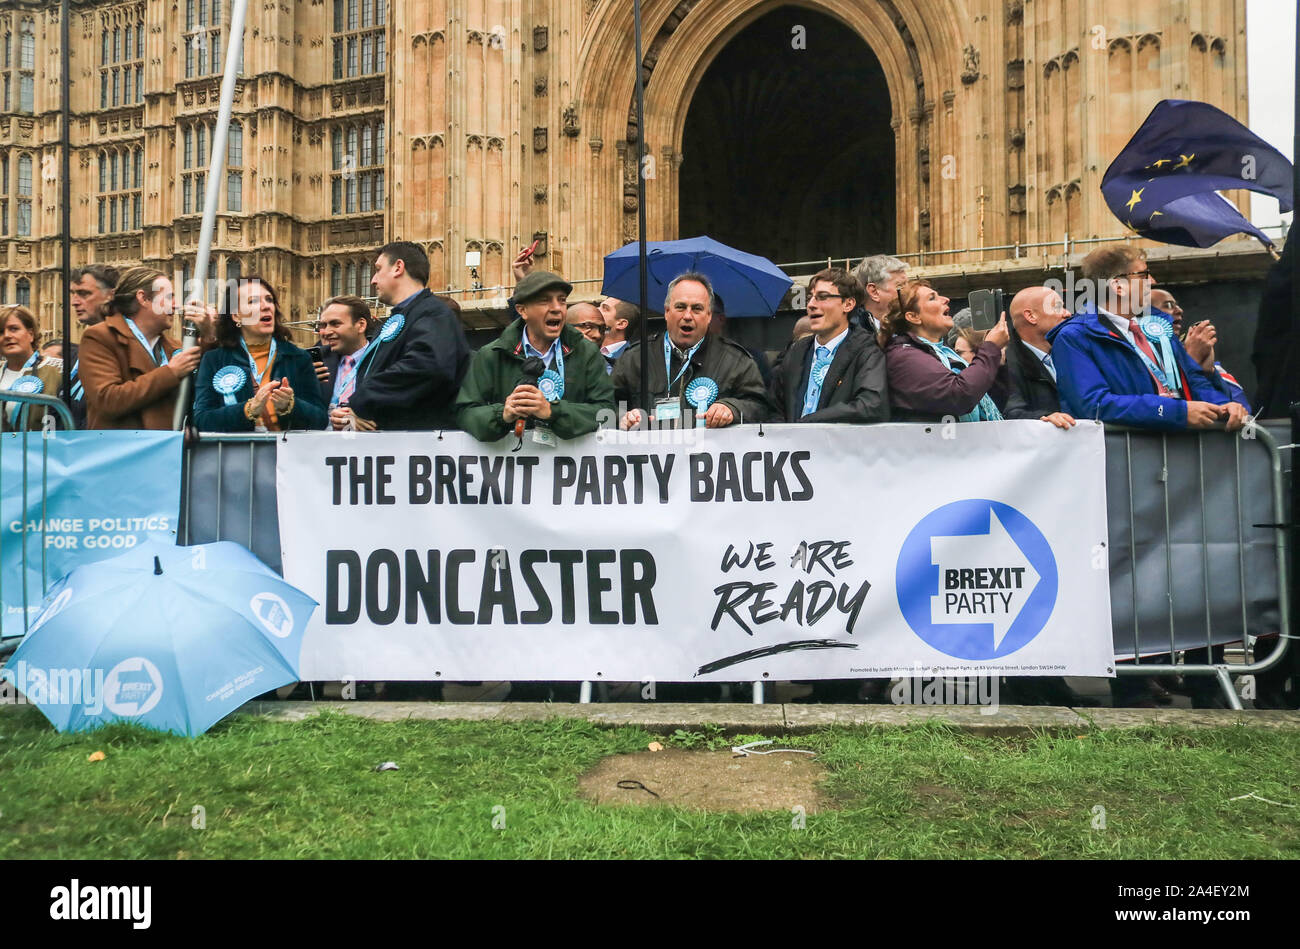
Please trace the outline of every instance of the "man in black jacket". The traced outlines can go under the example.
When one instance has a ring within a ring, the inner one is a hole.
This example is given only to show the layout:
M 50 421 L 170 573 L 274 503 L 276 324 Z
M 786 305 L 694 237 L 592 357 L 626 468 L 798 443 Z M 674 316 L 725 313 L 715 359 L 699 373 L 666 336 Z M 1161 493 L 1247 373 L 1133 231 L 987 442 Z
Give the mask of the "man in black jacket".
M 380 301 L 393 308 L 362 361 L 348 408 L 337 407 L 331 411 L 331 425 L 352 423 L 358 430 L 432 430 L 454 426 L 453 403 L 471 357 L 462 327 L 447 305 L 425 289 L 430 275 L 427 256 L 416 244 L 404 241 L 387 244 L 378 251 L 371 283 Z
M 767 404 L 761 376 L 751 356 L 738 343 L 707 333 L 712 313 L 713 288 L 706 275 L 686 272 L 670 282 L 665 303 L 666 332 L 649 337 L 647 354 L 638 346 L 629 347 L 618 360 L 611 378 L 619 405 L 640 406 L 641 358 L 649 358 L 649 405 L 627 411 L 619 422 L 623 430 L 642 426 L 647 414 L 657 427 L 692 427 L 697 411 L 701 412 L 706 427 L 719 428 L 742 422 L 764 421 L 767 417 Z M 710 387 L 693 383 L 711 382 L 717 387 L 707 399 L 699 400 L 700 389 Z
M 875 338 L 860 326 L 850 325 L 850 317 L 860 301 L 861 290 L 855 279 L 843 269 L 829 268 L 816 273 L 809 281 L 806 309 L 814 334 L 793 343 L 774 372 L 769 393 L 774 418 L 792 422 L 863 423 L 889 421 L 885 358 Z
M 1056 380 L 1056 371 L 1051 356 L 1051 344 L 1046 337 L 1047 333 L 1070 316 L 1059 294 L 1047 287 L 1036 286 L 1022 289 L 1012 300 L 1009 309 L 1016 337 L 1009 346 L 1006 360 L 1012 388 L 1003 416 L 1008 419 L 1038 419 L 1049 422 L 1066 430 L 1076 424 L 1073 417 L 1061 411 Z

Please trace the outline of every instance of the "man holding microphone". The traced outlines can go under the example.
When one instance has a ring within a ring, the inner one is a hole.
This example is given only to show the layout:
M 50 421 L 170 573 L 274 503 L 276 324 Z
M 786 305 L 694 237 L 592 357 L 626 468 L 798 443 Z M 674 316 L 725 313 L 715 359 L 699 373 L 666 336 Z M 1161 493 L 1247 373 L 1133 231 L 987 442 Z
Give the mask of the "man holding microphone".
M 497 441 L 513 431 L 521 438 L 531 429 L 533 441 L 546 445 L 558 438 L 571 439 L 596 430 L 603 410 L 613 419 L 613 391 L 601 352 L 576 327 L 566 324 L 567 296 L 573 287 L 556 274 L 532 270 L 517 285 L 514 296 L 515 309 L 520 318 L 509 324 L 498 339 L 474 354 L 456 402 L 458 426 L 482 441 Z

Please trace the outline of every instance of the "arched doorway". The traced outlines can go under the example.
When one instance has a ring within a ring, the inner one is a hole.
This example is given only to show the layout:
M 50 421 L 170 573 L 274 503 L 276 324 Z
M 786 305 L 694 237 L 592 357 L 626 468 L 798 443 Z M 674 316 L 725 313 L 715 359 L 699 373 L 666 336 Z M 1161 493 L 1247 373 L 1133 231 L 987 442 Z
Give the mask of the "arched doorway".
M 694 93 L 684 125 L 679 197 L 679 233 L 683 238 L 703 234 L 780 263 L 894 251 L 895 247 L 895 145 L 886 78 L 878 60 L 860 36 L 836 19 L 805 8 L 785 5 L 761 17 L 737 34 L 710 64 Z

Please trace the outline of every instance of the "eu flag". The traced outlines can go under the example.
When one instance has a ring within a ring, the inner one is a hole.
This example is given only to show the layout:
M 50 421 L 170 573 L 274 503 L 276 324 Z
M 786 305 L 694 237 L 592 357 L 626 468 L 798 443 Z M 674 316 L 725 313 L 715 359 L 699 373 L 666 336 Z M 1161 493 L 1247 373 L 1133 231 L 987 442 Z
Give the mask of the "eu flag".
M 1285 156 L 1226 113 L 1206 103 L 1186 100 L 1161 101 L 1106 171 L 1101 186 L 1107 205 L 1121 222 L 1147 239 L 1185 246 L 1208 247 L 1235 233 L 1249 233 L 1270 247 L 1273 242 L 1216 191 L 1246 189 L 1276 197 L 1283 212 L 1293 210 L 1293 168 Z

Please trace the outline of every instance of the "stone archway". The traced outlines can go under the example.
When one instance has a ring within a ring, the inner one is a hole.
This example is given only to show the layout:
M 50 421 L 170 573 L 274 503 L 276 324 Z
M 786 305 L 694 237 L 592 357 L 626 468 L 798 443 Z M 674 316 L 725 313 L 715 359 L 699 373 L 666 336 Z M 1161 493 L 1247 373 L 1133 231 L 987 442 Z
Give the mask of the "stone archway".
M 880 64 L 868 46 L 850 28 L 824 13 L 791 5 L 768 12 L 748 25 L 713 59 L 694 91 L 684 122 L 679 179 L 679 237 L 703 234 L 778 262 L 807 261 L 827 256 L 846 257 L 895 248 L 895 153 L 888 87 Z
M 644 134 L 647 155 L 654 159 L 655 178 L 647 182 L 647 234 L 653 240 L 679 237 L 679 173 L 687 114 L 696 90 L 715 58 L 751 23 L 779 8 L 791 6 L 790 0 L 726 0 L 704 3 L 687 0 L 645 0 L 643 15 L 645 51 L 642 73 L 647 76 L 645 129 L 638 129 L 628 114 L 634 90 L 631 7 L 616 0 L 599 0 L 592 14 L 593 28 L 585 34 L 578 57 L 584 68 L 576 83 L 580 101 L 593 117 L 587 140 L 591 150 L 586 186 L 574 210 L 571 246 L 584 267 L 598 273 L 601 255 L 635 237 L 636 138 Z M 896 171 L 895 249 L 906 253 L 947 237 L 928 228 L 933 202 L 942 199 L 929 176 L 931 151 L 941 156 L 958 150 L 958 123 L 952 110 L 952 90 L 962 88 L 963 48 L 969 38 L 951 4 L 937 0 L 797 0 L 793 5 L 828 15 L 852 30 L 877 58 L 887 84 Z M 938 97 L 946 107 L 935 110 Z

